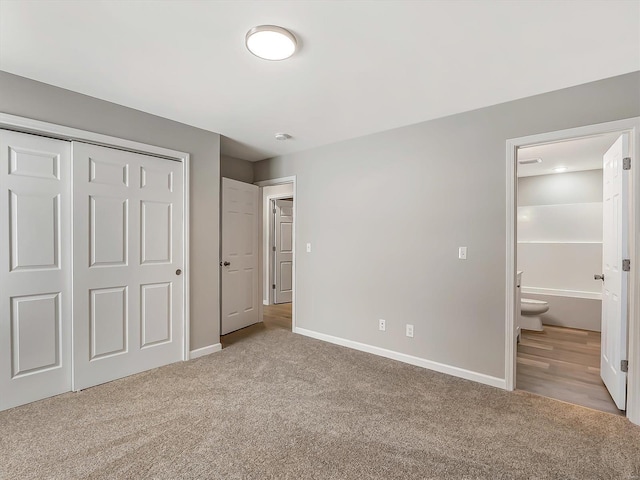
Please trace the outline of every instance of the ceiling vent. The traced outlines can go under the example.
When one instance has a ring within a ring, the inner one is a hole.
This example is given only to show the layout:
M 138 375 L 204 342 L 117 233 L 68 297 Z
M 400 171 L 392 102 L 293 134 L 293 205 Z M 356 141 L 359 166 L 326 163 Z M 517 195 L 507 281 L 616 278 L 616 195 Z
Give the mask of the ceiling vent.
M 517 162 L 521 165 L 526 165 L 542 163 L 542 159 L 540 158 L 536 158 L 532 159 L 520 160 Z

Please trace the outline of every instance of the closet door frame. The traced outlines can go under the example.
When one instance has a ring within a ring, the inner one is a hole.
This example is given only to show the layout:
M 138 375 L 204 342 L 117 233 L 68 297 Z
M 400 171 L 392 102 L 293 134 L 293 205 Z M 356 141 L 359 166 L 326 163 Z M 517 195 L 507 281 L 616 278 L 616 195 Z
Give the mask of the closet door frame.
M 45 136 L 56 139 L 68 141 L 77 141 L 139 153 L 156 156 L 171 161 L 177 161 L 182 163 L 183 173 L 183 244 L 184 266 L 185 274 L 181 276 L 184 283 L 183 330 L 182 360 L 188 360 L 190 349 L 190 296 L 189 279 L 190 275 L 189 240 L 189 199 L 190 195 L 189 178 L 189 165 L 190 157 L 188 153 L 96 133 L 58 125 L 0 112 L 0 128 L 18 132 Z M 70 164 L 73 171 L 73 157 Z M 74 384 L 71 389 L 76 390 Z

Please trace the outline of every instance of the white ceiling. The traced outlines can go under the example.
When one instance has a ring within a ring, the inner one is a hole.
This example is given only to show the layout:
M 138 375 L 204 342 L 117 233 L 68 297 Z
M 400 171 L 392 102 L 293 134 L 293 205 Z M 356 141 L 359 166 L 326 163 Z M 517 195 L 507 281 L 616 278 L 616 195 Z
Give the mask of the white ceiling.
M 583 83 L 640 70 L 640 1 L 368 1 L 362 0 L 312 1 L 30 1 L 0 0 L 0 69 L 223 134 L 222 153 L 250 160 L 258 160 Z M 244 35 L 253 25 L 276 24 L 294 31 L 302 49 L 288 61 L 276 62 L 262 61 L 245 50 Z M 276 132 L 290 133 L 294 139 L 282 143 L 273 139 Z
M 517 161 L 539 158 L 543 159 L 541 163 L 534 164 L 518 165 L 517 170 L 518 177 L 523 177 L 559 173 L 552 170 L 558 167 L 566 167 L 568 172 L 599 169 L 603 169 L 603 155 L 612 145 L 619 136 L 619 133 L 612 133 L 554 143 L 532 146 L 519 149 L 517 155 Z

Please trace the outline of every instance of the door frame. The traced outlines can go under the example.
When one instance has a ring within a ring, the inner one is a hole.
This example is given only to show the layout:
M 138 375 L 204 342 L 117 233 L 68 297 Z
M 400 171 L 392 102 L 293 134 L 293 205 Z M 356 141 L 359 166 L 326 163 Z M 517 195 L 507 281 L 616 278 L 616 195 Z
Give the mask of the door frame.
M 183 270 L 187 272 L 182 277 L 184 291 L 182 360 L 188 360 L 190 349 L 190 279 L 189 234 L 190 219 L 189 215 L 190 181 L 189 175 L 190 167 L 190 154 L 183 152 L 111 136 L 64 126 L 0 112 L 0 128 L 30 134 L 40 135 L 66 141 L 79 141 L 96 145 L 149 155 L 172 161 L 182 162 L 183 168 L 183 250 L 184 265 Z M 73 173 L 73 157 L 71 163 L 71 169 Z M 73 272 L 70 280 L 73 284 Z M 71 320 L 73 326 L 73 310 Z M 70 200 L 73 202 L 73 192 Z
M 275 241 L 275 232 L 274 213 L 270 212 L 268 217 L 269 219 L 269 231 L 267 239 L 268 244 L 267 248 L 268 258 L 269 261 L 264 263 L 269 265 L 269 283 L 275 283 L 275 256 L 271 248 L 271 242 Z M 276 200 L 281 199 L 293 198 L 293 194 L 276 194 L 267 196 L 266 199 L 269 205 Z M 272 288 L 267 287 L 268 293 L 268 304 L 264 305 L 275 305 L 275 296 Z M 295 217 L 294 219 L 294 230 L 295 228 Z M 264 294 L 263 296 L 263 305 L 264 303 Z
M 292 304 L 292 332 L 296 332 L 297 290 L 297 277 L 296 273 L 297 265 L 296 242 L 298 226 L 297 215 L 297 179 L 294 174 L 293 176 L 282 177 L 273 179 L 255 182 L 254 184 L 260 187 L 261 197 L 261 213 L 264 213 L 264 206 L 262 203 L 262 187 L 279 185 L 291 183 L 293 187 L 293 194 L 282 194 L 279 198 L 284 198 L 293 197 L 293 214 L 294 218 L 293 239 L 293 260 L 292 273 L 293 281 Z M 264 245 L 262 245 L 260 263 L 261 293 L 262 304 L 265 297 L 264 287 L 265 287 L 263 280 L 264 276 L 263 268 L 265 259 L 262 258 L 264 250 Z M 269 202 L 280 195 L 274 195 L 267 198 Z M 261 305 L 260 315 L 261 321 L 263 318 L 263 310 Z M 268 291 L 270 303 L 272 300 L 271 292 Z
M 506 140 L 506 259 L 505 282 L 506 287 L 505 318 L 505 370 L 506 390 L 512 391 L 515 387 L 516 363 L 517 352 L 515 334 L 515 324 L 516 314 L 515 293 L 517 260 L 516 256 L 517 196 L 517 175 L 516 165 L 518 148 L 536 144 L 553 143 L 579 137 L 585 137 L 609 133 L 629 133 L 632 164 L 629 197 L 630 212 L 629 219 L 629 255 L 631 262 L 628 314 L 628 353 L 629 369 L 627 375 L 627 405 L 626 414 L 631 422 L 640 425 L 640 269 L 637 262 L 640 261 L 640 238 L 636 229 L 640 226 L 640 116 L 626 119 L 515 138 Z

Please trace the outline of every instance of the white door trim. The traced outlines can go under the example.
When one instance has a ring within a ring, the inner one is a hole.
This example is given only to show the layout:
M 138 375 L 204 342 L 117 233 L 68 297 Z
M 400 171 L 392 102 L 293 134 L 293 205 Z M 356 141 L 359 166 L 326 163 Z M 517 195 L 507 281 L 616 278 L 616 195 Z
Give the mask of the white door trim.
M 627 416 L 631 422 L 640 425 L 640 269 L 638 265 L 640 258 L 640 238 L 636 229 L 640 226 L 640 116 L 616 121 L 510 139 L 506 141 L 506 264 L 505 277 L 506 281 L 505 304 L 505 370 L 506 390 L 513 390 L 515 386 L 516 362 L 515 321 L 516 309 L 515 298 L 516 240 L 516 201 L 517 197 L 516 156 L 517 148 L 536 144 L 557 142 L 577 137 L 582 137 L 617 132 L 630 134 L 630 153 L 632 160 L 630 193 L 629 202 L 631 210 L 629 229 L 630 234 L 629 245 L 629 252 L 632 268 L 630 277 L 628 331 L 629 337 L 628 357 L 629 361 L 627 396 Z
M 185 267 L 183 267 L 184 297 L 184 322 L 183 329 L 184 337 L 182 357 L 184 361 L 189 359 L 190 313 L 190 285 L 189 232 L 189 211 L 190 183 L 189 179 L 190 157 L 188 153 L 101 134 L 22 117 L 0 112 L 0 127 L 24 133 L 30 133 L 68 141 L 78 141 L 145 154 L 156 156 L 183 163 L 184 194 L 183 205 L 183 223 L 184 241 L 183 250 Z
M 296 176 L 282 177 L 263 181 L 255 182 L 255 185 L 262 187 L 292 183 L 293 187 L 293 194 L 282 197 L 293 196 L 293 215 L 294 219 L 293 240 L 293 282 L 292 305 L 292 332 L 296 333 L 296 320 L 297 302 L 296 298 L 297 294 L 297 276 L 296 271 L 297 267 L 296 252 L 296 242 L 298 226 L 297 215 L 297 189 Z M 264 268 L 264 259 L 261 257 L 260 262 L 261 269 Z M 261 294 L 261 299 L 264 299 L 264 290 Z M 260 281 L 262 288 L 264 288 L 264 282 Z M 262 320 L 262 308 L 259 315 Z M 264 273 L 261 271 L 261 280 L 262 280 Z M 263 248 L 259 249 L 262 253 Z M 263 204 L 261 208 L 265 208 Z M 269 297 L 271 300 L 271 292 Z

